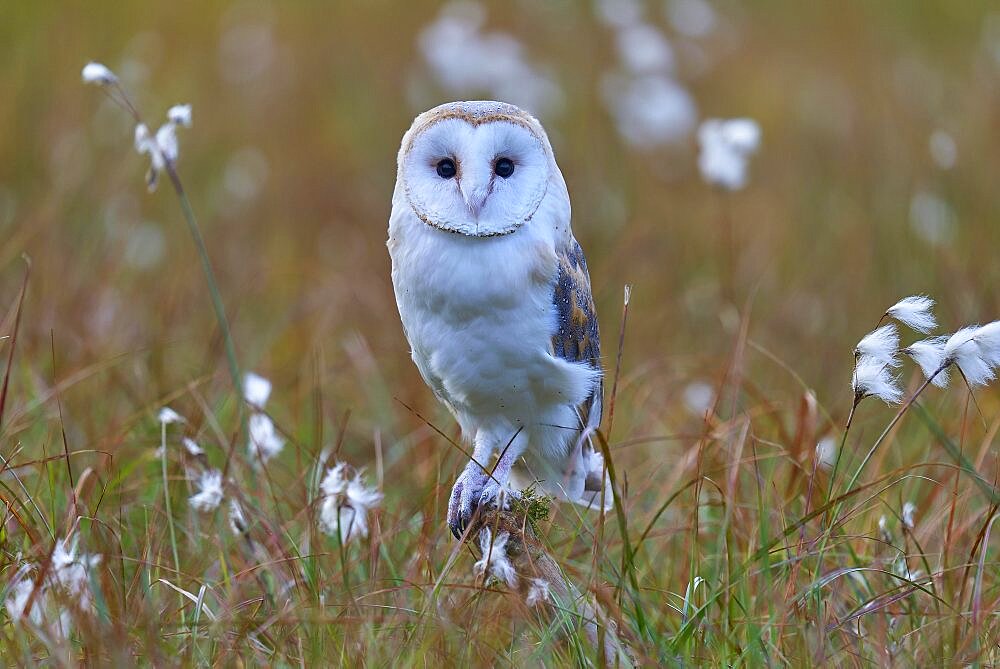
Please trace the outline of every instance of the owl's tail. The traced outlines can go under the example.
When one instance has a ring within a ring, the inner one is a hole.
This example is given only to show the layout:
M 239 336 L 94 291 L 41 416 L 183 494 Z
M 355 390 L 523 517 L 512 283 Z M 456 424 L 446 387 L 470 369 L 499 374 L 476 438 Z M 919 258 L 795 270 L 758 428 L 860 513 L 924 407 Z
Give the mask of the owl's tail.
M 613 488 L 601 453 L 592 444 L 592 432 L 584 430 L 568 457 L 557 460 L 525 454 L 512 469 L 510 479 L 511 485 L 522 490 L 533 487 L 544 494 L 588 508 L 607 511 L 613 508 Z

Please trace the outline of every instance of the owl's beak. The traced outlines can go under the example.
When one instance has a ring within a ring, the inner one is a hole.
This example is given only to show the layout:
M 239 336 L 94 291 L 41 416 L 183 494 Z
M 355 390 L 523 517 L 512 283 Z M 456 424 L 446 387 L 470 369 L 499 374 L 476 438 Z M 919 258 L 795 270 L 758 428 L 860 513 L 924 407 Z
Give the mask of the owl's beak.
M 462 184 L 462 196 L 467 207 L 473 217 L 478 218 L 489 194 L 489 181 L 487 180 L 480 184 L 477 179 L 467 179 Z

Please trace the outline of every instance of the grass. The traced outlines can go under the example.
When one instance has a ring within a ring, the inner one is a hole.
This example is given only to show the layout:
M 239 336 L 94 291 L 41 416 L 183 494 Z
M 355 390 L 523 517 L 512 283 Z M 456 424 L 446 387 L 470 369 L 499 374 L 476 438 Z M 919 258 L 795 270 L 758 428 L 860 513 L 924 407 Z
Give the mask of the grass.
M 765 130 L 748 189 L 722 200 L 691 172 L 693 149 L 640 153 L 624 148 L 595 93 L 615 51 L 612 40 L 583 5 L 489 6 L 490 25 L 522 37 L 531 57 L 550 63 L 568 101 L 561 114 L 545 119 L 574 201 L 574 227 L 588 255 L 604 337 L 610 408 L 601 435 L 620 497 L 604 517 L 563 504 L 529 503 L 519 565 L 567 585 L 544 606 L 527 607 L 523 591 L 473 575 L 478 550 L 455 542 L 443 521 L 450 487 L 464 463 L 453 420 L 434 401 L 409 361 L 388 282 L 384 236 L 395 148 L 413 113 L 406 98 L 425 78 L 414 58 L 414 36 L 438 9 L 430 3 L 333 8 L 321 18 L 298 6 L 273 13 L 171 2 L 140 19 L 118 4 L 91 13 L 39 2 L 16 9 L 5 25 L 0 83 L 19 94 L 0 114 L 12 131 L 0 137 L 0 390 L 0 598 L 5 600 L 25 564 L 38 584 L 52 571 L 57 540 L 75 537 L 80 554 L 100 556 L 80 592 L 35 596 L 38 622 L 17 622 L 0 606 L 0 657 L 12 666 L 268 664 L 279 666 L 379 665 L 600 666 L 615 636 L 643 666 L 991 666 L 999 663 L 997 538 L 999 390 L 927 389 L 888 431 L 895 413 L 868 398 L 854 414 L 834 480 L 815 456 L 819 439 L 846 437 L 853 345 L 895 298 L 921 291 L 939 299 L 946 329 L 1000 316 L 996 235 L 995 67 L 984 46 L 985 4 L 893 2 L 846 7 L 835 16 L 780 0 L 741 10 L 717 3 L 734 30 L 701 44 L 716 63 L 705 75 L 681 68 L 704 115 L 754 116 Z M 126 117 L 77 81 L 88 58 L 150 66 L 133 90 L 146 116 L 175 102 L 193 102 L 196 125 L 181 136 L 180 173 L 202 226 L 205 254 L 194 251 L 170 191 L 145 196 Z M 319 479 L 336 459 L 366 468 L 367 480 L 385 493 L 367 538 L 343 543 L 317 529 Z M 239 399 L 227 367 L 239 355 L 240 367 L 261 372 L 276 383 L 268 410 L 288 446 L 259 470 L 248 461 Z M 266 75 L 250 83 L 225 77 L 227 29 L 268 25 Z M 208 514 L 192 510 L 189 471 L 203 465 L 180 446 L 184 435 L 199 441 L 207 464 L 225 471 L 227 504 Z M 956 220 L 950 239 L 933 247 L 913 231 L 908 208 L 918 190 L 945 197 Z M 954 170 L 934 168 L 926 139 L 939 126 L 954 134 L 960 150 Z M 198 265 L 210 257 L 232 334 L 230 351 Z M 695 382 L 712 387 L 712 405 L 692 408 L 683 391 Z M 73 25 L 71 44 L 54 51 L 36 37 Z M 155 414 L 169 404 L 188 420 L 163 432 Z M 227 500 L 239 500 L 247 527 L 232 531 Z M 911 365 L 902 377 L 910 397 L 923 381 Z M 621 307 L 624 284 L 633 284 L 627 323 Z M 907 501 L 917 506 L 912 528 L 902 521 Z

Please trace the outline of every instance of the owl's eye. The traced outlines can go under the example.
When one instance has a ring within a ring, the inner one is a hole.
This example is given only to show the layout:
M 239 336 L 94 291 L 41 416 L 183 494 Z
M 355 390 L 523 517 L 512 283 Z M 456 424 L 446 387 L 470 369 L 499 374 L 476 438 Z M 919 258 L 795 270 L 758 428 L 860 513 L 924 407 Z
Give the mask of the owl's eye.
M 505 179 L 510 177 L 514 170 L 514 163 L 509 158 L 503 157 L 495 161 L 494 170 L 495 174 Z
M 437 173 L 441 178 L 450 179 L 456 175 L 457 171 L 456 166 L 453 160 L 448 158 L 446 158 L 439 161 L 436 166 Z

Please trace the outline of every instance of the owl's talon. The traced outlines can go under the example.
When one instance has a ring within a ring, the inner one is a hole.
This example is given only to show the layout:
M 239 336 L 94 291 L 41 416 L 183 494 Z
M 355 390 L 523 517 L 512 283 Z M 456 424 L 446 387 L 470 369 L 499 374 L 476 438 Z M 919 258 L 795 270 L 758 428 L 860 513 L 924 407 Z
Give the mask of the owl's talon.
M 456 539 L 461 540 L 466 529 L 470 524 L 479 506 L 482 495 L 488 476 L 478 465 L 470 464 L 459 477 L 452 490 L 449 503 L 447 521 L 449 528 Z

